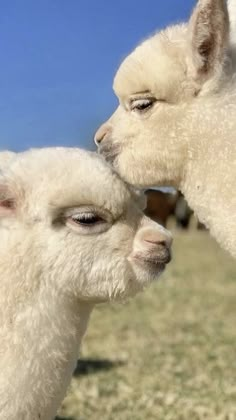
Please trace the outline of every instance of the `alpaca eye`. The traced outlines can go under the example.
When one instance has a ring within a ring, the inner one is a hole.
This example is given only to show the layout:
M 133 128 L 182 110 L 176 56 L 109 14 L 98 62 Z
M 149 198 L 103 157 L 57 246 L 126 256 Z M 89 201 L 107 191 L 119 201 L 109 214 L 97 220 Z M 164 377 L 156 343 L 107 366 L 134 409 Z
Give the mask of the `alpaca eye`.
M 83 206 L 75 208 L 71 208 L 67 209 L 60 219 L 62 222 L 62 226 L 65 226 L 78 234 L 83 235 L 88 235 L 99 234 L 104 232 L 108 230 L 112 225 L 113 221 L 112 217 L 110 213 L 101 209 L 102 211 L 91 208 L 88 206 Z
M 76 214 L 72 216 L 71 215 L 71 220 L 75 223 L 79 225 L 90 226 L 95 224 L 104 222 L 104 219 L 98 215 L 94 213 L 82 213 L 80 214 Z
M 154 103 L 156 100 L 153 98 L 145 98 L 141 99 L 136 99 L 132 101 L 130 107 L 131 107 L 131 111 L 144 112 L 150 108 L 151 108 Z

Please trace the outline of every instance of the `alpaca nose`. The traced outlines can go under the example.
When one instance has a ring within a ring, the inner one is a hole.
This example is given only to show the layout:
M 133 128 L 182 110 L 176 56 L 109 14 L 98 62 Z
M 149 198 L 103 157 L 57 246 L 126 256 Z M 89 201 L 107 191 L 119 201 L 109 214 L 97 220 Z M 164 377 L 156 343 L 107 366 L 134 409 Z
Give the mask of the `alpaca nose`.
M 98 146 L 100 145 L 100 144 L 104 139 L 104 138 L 109 136 L 111 132 L 111 126 L 108 125 L 110 124 L 105 123 L 101 125 L 95 134 L 94 139 L 95 144 Z
M 154 246 L 160 247 L 164 247 L 168 249 L 170 249 L 173 241 L 173 239 L 171 235 L 166 229 L 162 231 L 161 227 L 160 229 L 147 229 L 143 234 L 143 239 L 145 242 Z
M 171 247 L 173 239 L 171 233 L 167 230 L 158 224 L 145 217 L 144 221 L 141 227 L 137 233 L 135 238 L 133 250 L 133 255 L 135 259 L 139 259 L 150 263 L 157 264 L 167 264 L 171 259 Z
M 171 247 L 173 239 L 171 235 L 168 231 L 164 231 L 157 229 L 147 229 L 142 232 L 142 236 L 143 246 L 142 244 L 144 254 L 146 255 L 146 258 L 157 262 L 158 263 L 162 263 L 166 264 L 170 262 L 171 258 Z

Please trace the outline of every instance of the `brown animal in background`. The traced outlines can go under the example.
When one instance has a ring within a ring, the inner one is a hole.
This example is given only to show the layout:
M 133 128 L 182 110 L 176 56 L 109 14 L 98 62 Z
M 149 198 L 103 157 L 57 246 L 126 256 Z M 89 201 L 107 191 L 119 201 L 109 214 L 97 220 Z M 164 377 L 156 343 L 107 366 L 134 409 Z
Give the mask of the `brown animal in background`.
M 191 217 L 193 213 L 182 193 L 178 191 L 171 193 L 164 192 L 160 190 L 147 189 L 145 192 L 147 199 L 147 206 L 145 210 L 145 214 L 152 219 L 157 222 L 166 227 L 169 217 L 173 215 L 176 220 L 176 226 L 181 229 L 188 229 L 189 227 Z M 205 226 L 197 220 L 197 230 L 204 230 Z
M 176 204 L 178 199 L 178 193 L 167 193 L 160 190 L 154 190 L 150 189 L 145 192 L 147 199 L 147 206 L 145 210 L 145 214 L 152 219 L 157 222 L 166 227 L 168 218 L 175 213 Z

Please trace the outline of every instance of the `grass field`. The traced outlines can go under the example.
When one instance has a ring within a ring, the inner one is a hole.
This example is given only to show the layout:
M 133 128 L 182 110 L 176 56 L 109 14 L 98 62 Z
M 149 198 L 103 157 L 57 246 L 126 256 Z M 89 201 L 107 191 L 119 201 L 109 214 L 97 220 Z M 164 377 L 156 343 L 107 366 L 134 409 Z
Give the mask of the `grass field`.
M 81 420 L 198 420 L 236 420 L 236 263 L 220 249 L 207 233 L 193 230 L 189 233 L 176 233 L 172 262 L 163 276 L 144 293 L 124 305 L 103 305 L 95 309 L 81 351 L 81 359 L 72 381 L 70 389 L 60 411 L 60 419 Z

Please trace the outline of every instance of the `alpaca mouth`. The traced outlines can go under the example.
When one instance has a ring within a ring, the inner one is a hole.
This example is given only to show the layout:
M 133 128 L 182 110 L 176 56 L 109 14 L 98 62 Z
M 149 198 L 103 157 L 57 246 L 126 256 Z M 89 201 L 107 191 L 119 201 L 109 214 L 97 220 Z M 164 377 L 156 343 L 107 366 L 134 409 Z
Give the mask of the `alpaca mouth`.
M 171 254 L 170 252 L 166 252 L 166 255 L 162 257 L 151 257 L 143 258 L 144 261 L 151 264 L 158 265 L 162 264 L 164 265 L 168 264 L 171 260 Z
M 168 249 L 161 255 L 155 255 L 151 256 L 151 255 L 146 256 L 142 254 L 137 254 L 133 256 L 135 262 L 143 266 L 147 266 L 151 267 L 160 271 L 164 270 L 165 266 L 171 261 L 171 253 Z
M 98 148 L 98 153 L 102 155 L 107 162 L 113 165 L 120 152 L 120 146 L 113 144 L 109 141 L 105 141 L 101 143 Z

